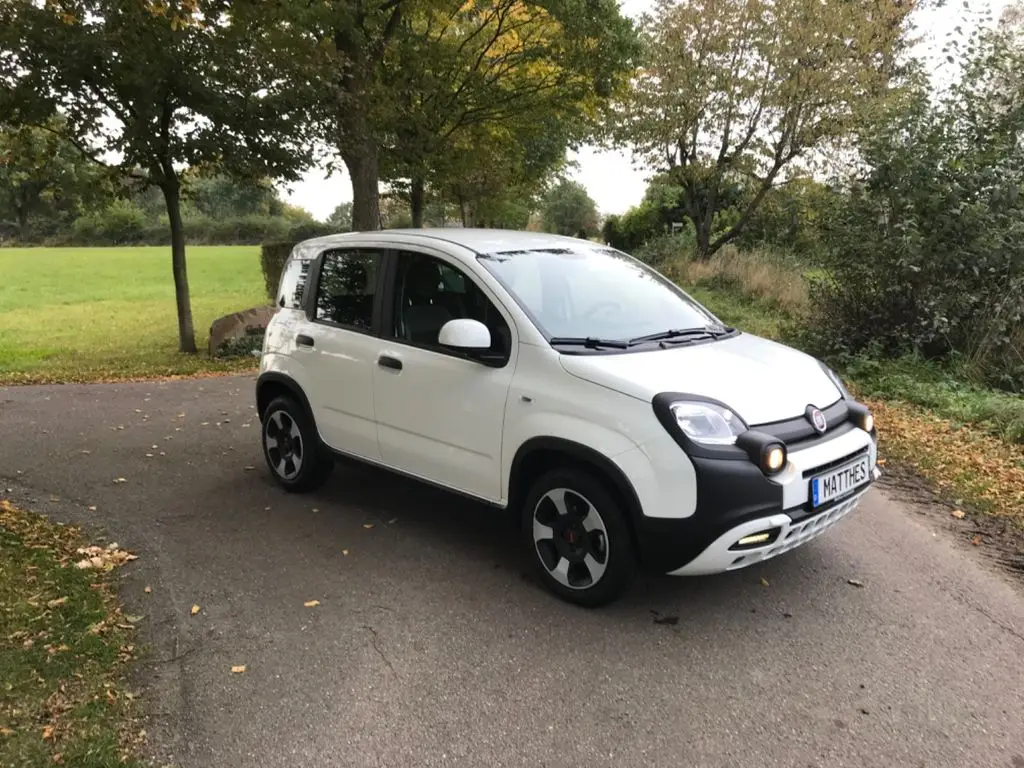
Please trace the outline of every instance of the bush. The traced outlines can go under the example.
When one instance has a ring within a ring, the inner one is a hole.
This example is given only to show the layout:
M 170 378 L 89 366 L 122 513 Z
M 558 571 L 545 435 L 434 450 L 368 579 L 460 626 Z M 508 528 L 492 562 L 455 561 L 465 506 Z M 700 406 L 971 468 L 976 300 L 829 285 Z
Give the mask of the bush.
M 296 243 L 292 241 L 264 242 L 261 247 L 261 269 L 263 273 L 268 297 L 272 300 L 276 299 L 276 294 L 280 281 L 282 271 L 287 260 Z
M 71 229 L 71 239 L 75 244 L 86 245 L 120 245 L 137 244 L 143 241 L 147 228 L 147 220 L 144 212 L 129 200 L 115 200 L 112 204 L 103 210 L 80 217 L 73 222 Z
M 659 210 L 652 206 L 642 205 L 631 209 L 621 216 L 608 216 L 601 231 L 605 242 L 614 248 L 627 252 L 632 252 L 647 242 L 663 234 L 665 230 L 660 221 Z
M 685 266 L 684 277 L 689 283 L 727 290 L 751 299 L 760 299 L 771 303 L 792 316 L 800 316 L 806 311 L 809 302 L 807 281 L 801 270 L 788 263 L 775 253 L 762 249 L 742 251 L 730 246 L 725 246 L 708 261 L 691 260 Z
M 664 265 L 682 260 L 688 261 L 693 258 L 695 243 L 692 233 L 688 231 L 672 235 L 664 235 L 657 237 L 638 247 L 634 250 L 632 255 L 650 266 L 657 268 Z
M 819 353 L 857 352 L 875 344 L 886 357 L 913 353 L 926 359 L 962 359 L 969 362 L 980 380 L 1012 391 L 1024 391 L 1024 179 L 1024 110 L 992 73 L 1021 71 L 1024 61 L 1009 63 L 1005 59 L 1016 56 L 990 40 L 976 60 L 968 64 L 966 78 L 935 104 L 924 89 L 864 136 L 861 153 L 868 172 L 851 183 L 845 202 L 826 218 L 824 234 L 827 246 L 825 274 L 812 288 L 815 317 L 810 329 Z

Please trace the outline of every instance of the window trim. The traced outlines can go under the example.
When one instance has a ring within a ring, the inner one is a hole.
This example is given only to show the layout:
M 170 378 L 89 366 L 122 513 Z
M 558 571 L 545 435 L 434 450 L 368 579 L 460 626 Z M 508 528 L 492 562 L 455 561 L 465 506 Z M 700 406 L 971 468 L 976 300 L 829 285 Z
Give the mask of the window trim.
M 472 274 L 472 269 L 442 252 L 403 243 L 391 249 L 388 254 L 388 265 L 384 272 L 386 276 L 386 284 L 383 291 L 378 329 L 380 337 L 390 343 L 437 354 L 497 369 L 505 368 L 511 363 L 514 350 L 518 343 L 518 332 L 511 314 L 498 298 Z M 406 340 L 396 336 L 393 325 L 399 288 L 397 281 L 399 273 L 398 268 L 402 253 L 419 255 L 434 259 L 457 271 L 486 298 L 503 319 L 509 331 L 509 348 L 501 361 L 483 359 L 479 356 L 453 349 Z
M 353 246 L 337 246 L 326 248 L 318 253 L 310 268 L 308 279 L 314 289 L 305 295 L 305 313 L 308 321 L 315 324 L 359 334 L 377 337 L 381 337 L 381 314 L 387 264 L 392 252 L 391 249 L 377 246 L 351 245 Z M 320 287 L 320 280 L 323 262 L 326 256 L 341 251 L 371 251 L 380 254 L 380 261 L 376 272 L 371 313 L 371 323 L 369 329 L 322 319 L 317 317 L 317 298 Z

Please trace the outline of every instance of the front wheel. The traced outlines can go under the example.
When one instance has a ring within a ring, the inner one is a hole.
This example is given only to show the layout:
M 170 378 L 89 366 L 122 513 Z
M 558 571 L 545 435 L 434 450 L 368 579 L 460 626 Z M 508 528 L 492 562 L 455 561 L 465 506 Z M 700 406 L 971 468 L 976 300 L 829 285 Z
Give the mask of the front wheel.
M 262 424 L 262 440 L 264 456 L 276 481 L 287 490 L 295 492 L 311 491 L 322 485 L 328 478 L 335 462 L 320 442 L 314 425 L 300 405 L 291 398 L 282 396 L 275 399 L 268 405 Z
M 566 469 L 548 473 L 535 482 L 528 495 L 523 509 L 524 535 L 530 555 L 542 580 L 549 589 L 563 599 L 587 607 L 597 607 L 614 601 L 628 589 L 636 572 L 636 561 L 625 511 L 599 480 L 582 470 Z

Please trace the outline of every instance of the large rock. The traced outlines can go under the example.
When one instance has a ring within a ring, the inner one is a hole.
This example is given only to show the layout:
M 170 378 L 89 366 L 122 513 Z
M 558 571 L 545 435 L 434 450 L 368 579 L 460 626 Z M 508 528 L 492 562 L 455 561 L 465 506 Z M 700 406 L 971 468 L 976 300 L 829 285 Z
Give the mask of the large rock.
M 213 322 L 210 329 L 209 348 L 210 355 L 214 355 L 226 344 L 250 336 L 262 336 L 266 328 L 278 308 L 272 305 L 255 307 L 237 312 L 217 319 Z

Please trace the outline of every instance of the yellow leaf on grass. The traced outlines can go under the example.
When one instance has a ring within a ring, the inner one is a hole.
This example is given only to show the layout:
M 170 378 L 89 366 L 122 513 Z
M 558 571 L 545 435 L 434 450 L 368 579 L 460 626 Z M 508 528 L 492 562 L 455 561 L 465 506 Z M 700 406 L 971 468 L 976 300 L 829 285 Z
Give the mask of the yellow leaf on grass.
M 957 509 L 952 511 L 951 516 L 957 519 L 964 519 L 965 513 L 961 510 Z
M 243 673 L 247 670 L 245 665 L 236 665 L 231 667 L 231 672 L 234 674 L 238 674 Z
M 304 603 L 304 607 L 311 608 L 316 607 L 320 605 L 320 601 L 313 599 L 315 600 L 309 600 Z
M 199 605 L 197 604 L 196 604 L 192 606 L 190 613 L 193 616 L 199 613 L 201 609 Z
M 44 740 L 48 740 L 52 738 L 54 730 L 54 725 L 48 725 L 43 728 L 42 737 Z

